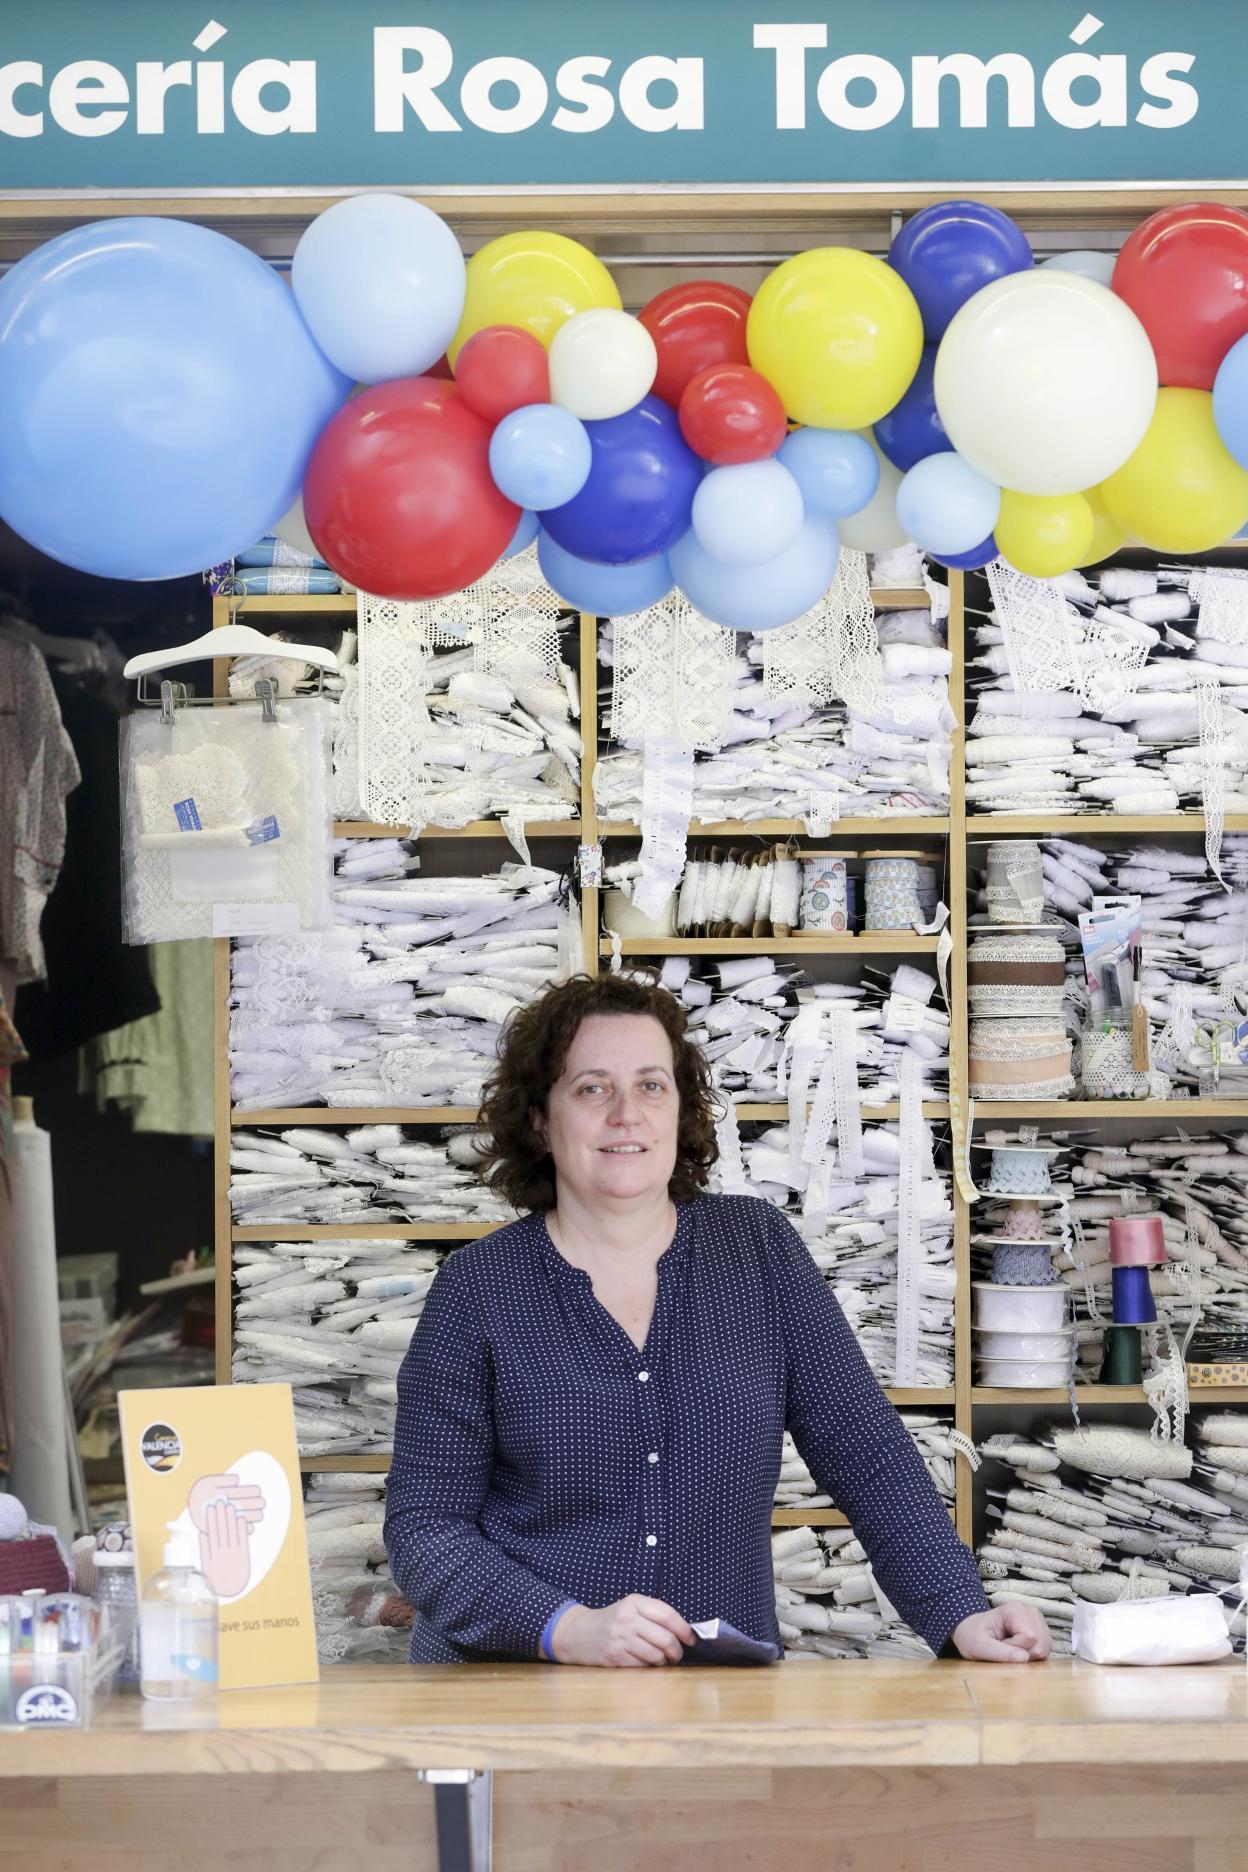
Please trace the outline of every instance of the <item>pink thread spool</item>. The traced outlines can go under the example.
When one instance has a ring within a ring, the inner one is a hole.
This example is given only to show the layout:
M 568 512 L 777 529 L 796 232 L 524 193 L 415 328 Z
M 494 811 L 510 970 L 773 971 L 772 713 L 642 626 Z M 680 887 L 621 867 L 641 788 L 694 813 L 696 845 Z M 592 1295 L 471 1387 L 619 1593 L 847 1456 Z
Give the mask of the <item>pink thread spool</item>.
M 1161 1265 L 1167 1261 L 1163 1223 L 1160 1214 L 1110 1219 L 1109 1228 L 1109 1258 L 1112 1266 L 1121 1267 Z

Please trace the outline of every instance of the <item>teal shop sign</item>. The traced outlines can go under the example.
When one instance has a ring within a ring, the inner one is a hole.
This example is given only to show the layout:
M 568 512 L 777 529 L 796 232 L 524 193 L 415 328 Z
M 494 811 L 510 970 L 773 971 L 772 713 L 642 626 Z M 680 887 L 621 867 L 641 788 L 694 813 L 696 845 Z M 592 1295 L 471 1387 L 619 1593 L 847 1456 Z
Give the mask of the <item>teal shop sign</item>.
M 822 0 L 578 0 L 104 0 L 0 1 L 0 189 L 561 185 L 1115 181 L 1232 181 L 1248 175 L 1243 82 L 1248 65 L 1248 8 L 1239 0 L 1103 0 L 1098 15 L 1052 0 Z

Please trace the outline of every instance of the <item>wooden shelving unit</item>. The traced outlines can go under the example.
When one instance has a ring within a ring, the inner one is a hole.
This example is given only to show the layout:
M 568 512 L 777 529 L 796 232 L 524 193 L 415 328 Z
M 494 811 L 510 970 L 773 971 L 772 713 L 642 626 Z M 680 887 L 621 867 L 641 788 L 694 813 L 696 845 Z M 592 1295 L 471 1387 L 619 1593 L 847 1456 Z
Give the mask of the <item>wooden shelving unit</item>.
M 1055 835 L 1202 835 L 1202 815 L 966 815 L 963 753 L 965 680 L 964 576 L 950 573 L 950 695 L 955 714 L 949 814 L 842 818 L 816 843 L 917 840 L 946 858 L 953 947 L 949 970 L 952 1034 L 950 1099 L 924 1103 L 925 1116 L 951 1125 L 954 1155 L 964 1150 L 968 1104 L 966 951 L 968 850 L 994 837 Z M 229 1383 L 232 1342 L 231 1247 L 234 1242 L 363 1236 L 446 1243 L 475 1239 L 491 1225 L 405 1223 L 269 1227 L 231 1225 L 228 1194 L 228 1151 L 232 1131 L 242 1128 L 348 1127 L 377 1121 L 415 1127 L 474 1123 L 478 1113 L 467 1107 L 295 1108 L 231 1111 L 228 1084 L 228 944 L 221 942 L 216 953 L 217 1080 L 216 1085 L 217 1379 Z M 938 1411 L 967 1436 L 983 1438 L 1003 1410 L 1069 1407 L 1066 1390 L 1020 1391 L 974 1385 L 971 1319 L 971 1208 L 954 1184 L 954 1257 L 957 1281 L 954 1315 L 954 1383 L 949 1387 L 895 1390 L 888 1394 L 900 1406 Z M 979 1102 L 975 1122 L 1004 1121 L 1075 1130 L 1104 1125 L 1118 1138 L 1124 1122 L 1173 1119 L 1175 1126 L 1197 1120 L 1207 1129 L 1248 1121 L 1248 1102 L 1193 1099 L 1170 1101 L 1074 1101 L 1035 1104 Z M 761 955 L 856 958 L 936 956 L 938 939 L 902 931 L 843 937 L 623 939 L 619 953 L 628 957 Z M 527 824 L 527 837 L 562 841 L 565 862 L 577 847 L 640 838 L 636 824 L 599 821 L 593 791 L 598 726 L 586 714 L 579 818 Z M 243 616 L 354 615 L 354 597 L 247 598 Z M 690 839 L 806 837 L 800 820 L 694 823 Z M 600 928 L 599 890 L 586 886 L 581 892 L 585 968 L 595 974 L 613 953 L 613 943 Z M 592 705 L 597 667 L 597 620 L 583 615 L 578 631 L 583 706 Z M 387 1471 L 388 1455 L 308 1456 L 305 1471 Z M 1141 1388 L 1081 1385 L 1076 1394 L 1080 1408 L 1143 1404 Z M 503 826 L 491 819 L 452 829 L 425 827 L 421 840 L 504 840 Z M 972 1473 L 959 1461 L 954 1519 L 963 1539 L 972 1539 Z M 777 1508 L 772 1525 L 843 1526 L 838 1510 Z M 351 821 L 334 825 L 339 837 L 407 837 L 408 827 Z M 782 1103 L 747 1103 L 736 1106 L 741 1121 L 782 1122 L 788 1114 Z M 876 591 L 876 610 L 926 606 L 925 591 Z M 1248 1403 L 1248 1388 L 1224 1387 L 1193 1394 L 1198 1403 Z M 863 1105 L 867 1122 L 897 1120 L 897 1105 Z M 232 601 L 217 599 L 213 623 L 228 622 Z M 1227 829 L 1248 829 L 1247 817 L 1227 817 Z

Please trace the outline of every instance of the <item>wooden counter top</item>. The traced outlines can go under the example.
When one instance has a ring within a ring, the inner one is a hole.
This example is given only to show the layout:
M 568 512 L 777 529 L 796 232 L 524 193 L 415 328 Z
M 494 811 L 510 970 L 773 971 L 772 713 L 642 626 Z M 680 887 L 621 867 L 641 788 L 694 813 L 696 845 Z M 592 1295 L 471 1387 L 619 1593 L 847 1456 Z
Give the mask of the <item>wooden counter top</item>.
M 353 1773 L 389 1768 L 596 1769 L 1003 1766 L 1064 1763 L 1248 1763 L 1248 1672 L 1242 1659 L 1223 1664 L 1150 1670 L 1110 1669 L 1060 1661 L 1024 1667 L 941 1662 L 791 1662 L 775 1670 L 594 1671 L 526 1665 L 462 1667 L 341 1666 L 326 1668 L 321 1684 L 223 1694 L 202 1705 L 163 1708 L 127 1694 L 99 1702 L 91 1730 L 0 1735 L 0 1776 Z

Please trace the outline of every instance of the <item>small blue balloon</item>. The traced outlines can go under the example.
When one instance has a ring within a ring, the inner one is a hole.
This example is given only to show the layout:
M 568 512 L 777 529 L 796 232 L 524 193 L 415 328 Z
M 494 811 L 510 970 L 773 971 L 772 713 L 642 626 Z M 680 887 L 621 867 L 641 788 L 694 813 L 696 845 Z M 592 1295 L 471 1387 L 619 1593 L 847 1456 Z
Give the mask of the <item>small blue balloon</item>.
M 919 304 L 926 339 L 939 341 L 957 311 L 981 288 L 1001 277 L 1030 268 L 1035 260 L 1025 234 L 1006 214 L 984 203 L 952 199 L 928 206 L 906 222 L 891 245 L 887 260 L 906 282 Z
M 522 551 L 536 539 L 540 527 L 536 513 L 524 510 L 511 541 L 502 554 L 503 559 L 511 558 Z
M 858 512 L 873 498 L 879 482 L 879 462 L 868 440 L 854 432 L 802 427 L 790 434 L 780 448 L 777 458 L 797 481 L 807 514 L 838 520 Z
M 666 597 L 673 587 L 674 577 L 666 554 L 636 564 L 612 566 L 580 559 L 564 550 L 543 528 L 538 537 L 538 560 L 544 579 L 556 594 L 575 610 L 605 617 L 626 616 L 648 609 Z
M 953 451 L 927 457 L 904 475 L 896 496 L 897 518 L 910 540 L 932 553 L 961 553 L 972 549 L 994 529 L 1000 509 L 1001 490 Z
M 934 389 L 934 372 L 938 346 L 931 344 L 924 347 L 917 372 L 905 394 L 889 413 L 875 423 L 873 433 L 883 455 L 904 473 L 928 456 L 953 448 L 937 411 Z
M 669 556 L 675 580 L 692 605 L 707 617 L 728 628 L 761 631 L 775 628 L 803 615 L 826 593 L 835 575 L 839 549 L 835 525 L 823 519 L 807 518 L 793 543 L 776 558 L 758 567 L 729 567 L 708 556 L 691 530 L 673 547 Z
M 1241 468 L 1248 468 L 1248 338 L 1241 337 L 1227 353 L 1218 369 L 1213 385 L 1212 406 L 1215 427 L 1224 446 Z
M 976 547 L 965 553 L 945 555 L 930 554 L 935 562 L 951 570 L 980 570 L 998 556 L 998 549 L 994 534 L 990 535 Z
M 17 262 L 0 285 L 0 516 L 49 557 L 95 575 L 140 580 L 185 576 L 229 559 L 267 533 L 295 502 L 316 437 L 352 387 L 316 346 L 290 291 L 258 256 L 216 231 L 173 219 L 126 217 L 76 228 L 47 242 Z
M 659 398 L 649 394 L 637 406 L 617 417 L 585 423 L 594 455 L 588 479 L 576 497 L 547 513 L 543 527 L 566 551 L 579 558 L 610 565 L 635 564 L 665 553 L 690 527 L 693 500 L 704 466 L 684 440 L 675 410 Z
M 590 439 L 584 424 L 568 410 L 550 403 L 525 405 L 504 417 L 494 430 L 488 451 L 491 474 L 501 493 L 521 507 L 538 512 L 562 506 L 580 492 L 589 476 L 592 459 Z
M 692 527 L 700 545 L 711 557 L 726 565 L 753 566 L 773 560 L 795 540 L 804 519 L 803 497 L 794 476 L 775 458 L 755 462 L 714 468 L 702 479 L 693 500 Z

